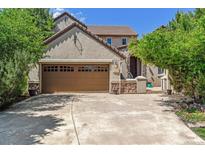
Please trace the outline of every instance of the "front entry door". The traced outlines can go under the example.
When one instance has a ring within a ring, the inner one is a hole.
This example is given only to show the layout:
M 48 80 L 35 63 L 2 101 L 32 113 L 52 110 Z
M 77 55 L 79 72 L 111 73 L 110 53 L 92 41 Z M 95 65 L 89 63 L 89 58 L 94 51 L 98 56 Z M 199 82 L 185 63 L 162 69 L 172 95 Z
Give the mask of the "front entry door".
M 135 79 L 136 77 L 141 75 L 141 63 L 140 59 L 139 59 L 135 57 L 131 56 L 130 59 L 130 71 Z

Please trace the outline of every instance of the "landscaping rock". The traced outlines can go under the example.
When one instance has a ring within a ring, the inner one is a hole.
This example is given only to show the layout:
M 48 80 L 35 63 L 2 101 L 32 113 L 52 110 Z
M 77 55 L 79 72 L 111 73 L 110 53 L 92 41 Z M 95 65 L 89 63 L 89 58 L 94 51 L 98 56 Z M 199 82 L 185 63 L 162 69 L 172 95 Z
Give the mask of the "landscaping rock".
M 191 104 L 195 101 L 194 100 L 190 98 L 186 98 L 185 103 L 187 104 Z
M 185 109 L 192 110 L 197 110 L 203 112 L 205 112 L 205 103 L 204 105 L 199 103 L 193 102 L 195 101 L 191 98 L 183 98 L 181 99 L 172 101 L 168 101 L 169 103 L 167 104 L 173 107 L 177 110 L 182 109 L 187 110 Z
M 205 105 L 202 105 L 202 112 L 205 112 Z
M 171 106 L 175 109 L 179 109 L 180 107 L 181 106 L 177 103 L 171 103 Z
M 189 106 L 185 103 L 179 103 L 179 104 L 182 110 L 183 109 L 188 109 Z
M 200 104 L 196 103 L 192 103 L 194 104 L 190 104 L 188 108 L 190 110 L 197 110 L 203 112 L 205 112 L 205 105 Z

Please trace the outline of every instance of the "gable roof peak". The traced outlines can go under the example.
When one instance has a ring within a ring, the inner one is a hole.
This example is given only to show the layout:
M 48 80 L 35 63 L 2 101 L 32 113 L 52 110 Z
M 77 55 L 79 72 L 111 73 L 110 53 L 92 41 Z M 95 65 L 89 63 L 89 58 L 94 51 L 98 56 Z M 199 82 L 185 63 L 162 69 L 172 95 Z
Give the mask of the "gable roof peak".
M 69 13 L 68 12 L 64 12 L 58 16 L 54 18 L 54 21 L 56 21 L 64 16 L 68 16 L 69 17 L 73 20 L 75 21 L 82 26 L 86 28 L 88 27 L 82 22 L 75 17 Z

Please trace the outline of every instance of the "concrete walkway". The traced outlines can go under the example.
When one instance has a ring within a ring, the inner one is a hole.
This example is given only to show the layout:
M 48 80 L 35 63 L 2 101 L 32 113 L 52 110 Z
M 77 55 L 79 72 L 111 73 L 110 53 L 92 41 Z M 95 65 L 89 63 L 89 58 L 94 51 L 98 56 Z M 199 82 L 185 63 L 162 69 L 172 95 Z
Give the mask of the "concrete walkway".
M 0 112 L 0 144 L 80 144 L 160 144 L 205 144 L 205 142 L 196 135 L 186 126 L 178 118 L 171 110 L 171 108 L 166 106 L 161 99 L 167 99 L 158 94 L 140 95 L 136 94 L 128 95 L 114 95 L 102 93 L 95 94 L 91 93 L 78 93 L 73 94 L 62 94 L 42 95 L 28 99 L 15 105 L 5 112 Z

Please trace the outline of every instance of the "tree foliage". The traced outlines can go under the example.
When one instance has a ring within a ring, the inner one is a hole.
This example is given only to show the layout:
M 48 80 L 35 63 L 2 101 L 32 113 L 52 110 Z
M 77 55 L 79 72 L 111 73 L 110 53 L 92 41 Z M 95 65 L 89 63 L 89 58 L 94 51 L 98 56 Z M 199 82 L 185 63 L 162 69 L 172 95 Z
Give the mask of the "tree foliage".
M 35 22 L 37 27 L 39 27 L 42 31 L 43 35 L 46 39 L 48 37 L 52 34 L 52 30 L 54 26 L 54 24 L 52 16 L 50 14 L 49 9 L 33 8 L 31 9 L 27 9 L 34 18 L 34 22 Z
M 168 70 L 170 75 L 171 81 L 176 91 L 183 92 L 187 95 L 191 96 L 195 98 L 205 98 L 205 48 L 205 9 L 197 9 L 193 12 L 186 13 L 178 12 L 173 20 L 170 21 L 166 26 L 162 26 L 154 31 L 148 34 L 143 36 L 141 40 L 132 40 L 129 46 L 131 53 L 135 55 L 141 59 L 146 63 L 153 64 L 157 66 Z
M 0 13 L 0 106 L 9 103 L 14 99 L 25 92 L 28 86 L 28 75 L 29 71 L 33 66 L 42 56 L 45 50 L 45 47 L 43 43 L 44 39 L 50 35 L 51 30 L 52 26 L 49 14 L 46 14 L 48 21 L 43 16 L 37 18 L 39 12 L 35 10 L 23 9 L 3 9 Z M 41 26 L 41 25 L 47 22 L 49 24 Z

